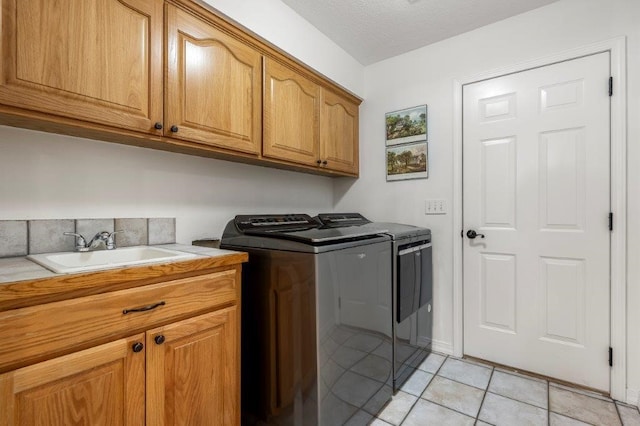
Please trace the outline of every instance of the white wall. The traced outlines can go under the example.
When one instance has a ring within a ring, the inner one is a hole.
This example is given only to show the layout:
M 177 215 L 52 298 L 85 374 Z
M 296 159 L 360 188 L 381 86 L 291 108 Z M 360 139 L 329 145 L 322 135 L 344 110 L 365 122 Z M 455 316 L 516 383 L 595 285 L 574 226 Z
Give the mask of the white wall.
M 331 178 L 157 151 L 0 126 L 0 219 L 47 218 L 156 217 L 177 217 L 177 241 L 188 244 L 194 238 L 219 236 L 228 220 L 236 214 L 254 212 L 309 212 L 331 211 L 333 198 Z M 363 67 L 320 32 L 278 0 L 207 0 L 211 5 L 356 94 L 363 94 Z
M 365 68 L 365 102 L 361 108 L 361 177 L 357 182 L 335 181 L 335 207 L 337 211 L 358 210 L 376 220 L 389 220 L 428 226 L 433 230 L 435 271 L 435 337 L 437 346 L 445 351 L 452 346 L 452 240 L 459 237 L 459 229 L 454 229 L 451 214 L 444 216 L 424 216 L 424 203 L 427 198 L 444 198 L 451 204 L 453 195 L 452 152 L 453 126 L 453 80 L 516 64 L 623 35 L 627 36 L 628 96 L 628 260 L 628 398 L 637 405 L 640 386 L 640 267 L 640 242 L 637 238 L 640 234 L 640 169 L 633 165 L 640 163 L 640 127 L 638 118 L 640 109 L 640 2 L 636 0 L 562 0 L 556 3 L 373 65 Z M 426 180 L 385 183 L 384 112 L 427 103 L 428 109 L 430 178 Z
M 104 218 L 123 217 L 175 217 L 177 242 L 190 244 L 193 239 L 207 237 L 220 237 L 225 224 L 236 214 L 297 212 L 313 214 L 332 209 L 332 183 L 330 178 L 134 147 L 0 126 L 0 219 Z
M 364 67 L 326 36 L 318 31 L 315 27 L 298 15 L 290 8 L 279 0 L 203 0 L 221 12 L 318 71 L 357 95 L 362 96 L 364 84 Z

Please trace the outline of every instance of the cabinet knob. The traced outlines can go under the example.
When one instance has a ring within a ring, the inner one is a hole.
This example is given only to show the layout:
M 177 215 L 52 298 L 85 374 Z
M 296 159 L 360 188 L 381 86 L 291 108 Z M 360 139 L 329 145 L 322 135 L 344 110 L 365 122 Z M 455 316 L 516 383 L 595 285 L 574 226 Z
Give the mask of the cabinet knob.
M 319 158 L 316 162 L 317 164 L 321 164 L 322 162 Z
M 163 126 L 162 123 L 158 122 L 156 122 L 154 126 L 155 129 L 160 130 L 164 127 Z
M 133 352 L 137 353 L 142 351 L 144 347 L 143 343 L 139 342 L 135 342 L 132 346 L 132 348 Z
M 165 336 L 163 335 L 156 335 L 154 339 L 155 343 L 159 345 L 165 342 Z
M 327 162 L 329 161 L 326 160 L 322 161 L 323 166 L 324 165 L 327 165 L 329 163 Z
M 178 126 L 174 125 L 172 125 L 170 129 L 172 133 L 177 133 L 179 129 Z

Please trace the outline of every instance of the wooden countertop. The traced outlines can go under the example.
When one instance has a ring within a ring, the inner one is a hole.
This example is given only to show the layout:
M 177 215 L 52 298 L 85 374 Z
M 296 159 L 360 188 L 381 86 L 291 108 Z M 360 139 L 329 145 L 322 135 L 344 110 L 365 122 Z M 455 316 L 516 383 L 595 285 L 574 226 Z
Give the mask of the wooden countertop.
M 248 260 L 248 253 L 225 250 L 173 244 L 161 246 L 168 248 L 198 254 L 196 258 L 166 263 L 140 265 L 115 269 L 69 274 L 55 274 L 24 258 L 3 259 L 0 263 L 0 294 L 0 311 L 2 311 L 83 296 L 136 287 L 163 281 L 170 277 L 175 279 L 198 275 L 234 265 L 239 265 Z

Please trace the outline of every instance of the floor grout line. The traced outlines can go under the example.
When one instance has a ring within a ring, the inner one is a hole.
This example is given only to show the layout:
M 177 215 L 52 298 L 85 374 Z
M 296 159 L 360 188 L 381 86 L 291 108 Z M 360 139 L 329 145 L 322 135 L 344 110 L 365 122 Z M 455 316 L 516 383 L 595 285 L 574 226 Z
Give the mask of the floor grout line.
M 482 407 L 484 403 L 487 393 L 489 393 L 489 391 L 488 390 L 492 380 L 495 369 L 496 368 L 492 368 L 488 384 L 486 389 L 484 392 L 482 400 L 476 416 L 476 424 L 479 420 L 479 415 L 482 410 Z
M 483 367 L 491 370 L 488 382 L 486 388 L 482 389 L 447 377 L 440 374 L 443 368 L 449 359 L 464 362 L 464 360 L 448 355 L 431 352 L 434 354 L 443 357 L 442 361 L 433 373 L 429 371 L 421 369 L 417 365 L 415 371 L 419 370 L 431 376 L 430 380 L 427 380 L 422 392 L 418 395 L 399 389 L 404 393 L 413 397 L 417 397 L 402 417 L 399 425 L 402 426 L 406 421 L 420 400 L 422 400 L 458 414 L 463 415 L 474 420 L 474 425 L 479 422 L 488 423 L 479 418 L 481 412 L 489 392 L 490 393 L 506 399 L 532 407 L 537 409 L 546 411 L 547 423 L 551 425 L 551 414 L 557 415 L 587 424 L 592 424 L 584 420 L 579 419 L 565 413 L 560 413 L 552 410 L 551 403 L 551 388 L 555 387 L 551 381 L 542 379 L 535 380 L 519 374 L 511 374 L 507 371 L 498 370 L 494 367 L 489 366 Z M 480 390 L 483 392 L 479 407 L 475 417 L 459 410 L 429 399 L 423 396 L 426 391 L 433 382 L 433 379 L 437 376 L 449 380 L 456 383 Z M 503 373 L 517 379 L 529 380 L 533 383 L 546 384 L 547 398 L 547 405 L 546 409 L 532 403 L 519 400 L 509 396 L 502 395 L 498 393 L 490 391 L 490 387 L 496 371 Z M 621 410 L 618 403 L 614 400 L 609 401 L 580 392 L 578 388 L 574 390 L 569 386 L 565 385 L 557 388 L 559 389 L 606 403 L 614 403 L 617 417 L 622 425 L 622 419 Z M 637 410 L 640 414 L 640 407 L 630 406 L 630 408 Z M 465 362 L 471 366 L 477 366 L 476 364 Z M 376 415 L 374 418 L 386 421 Z
M 550 394 L 550 385 L 549 381 L 546 381 L 547 387 L 547 417 L 548 423 L 550 426 L 551 422 L 551 413 Z

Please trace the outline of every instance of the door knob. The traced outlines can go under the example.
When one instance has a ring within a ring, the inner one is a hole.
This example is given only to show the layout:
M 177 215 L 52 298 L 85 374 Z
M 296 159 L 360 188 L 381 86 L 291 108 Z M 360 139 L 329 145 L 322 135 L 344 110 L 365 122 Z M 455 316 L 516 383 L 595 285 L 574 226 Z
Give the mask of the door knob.
M 469 239 L 474 239 L 479 236 L 480 237 L 484 239 L 486 235 L 477 233 L 475 230 L 468 230 L 466 234 Z

